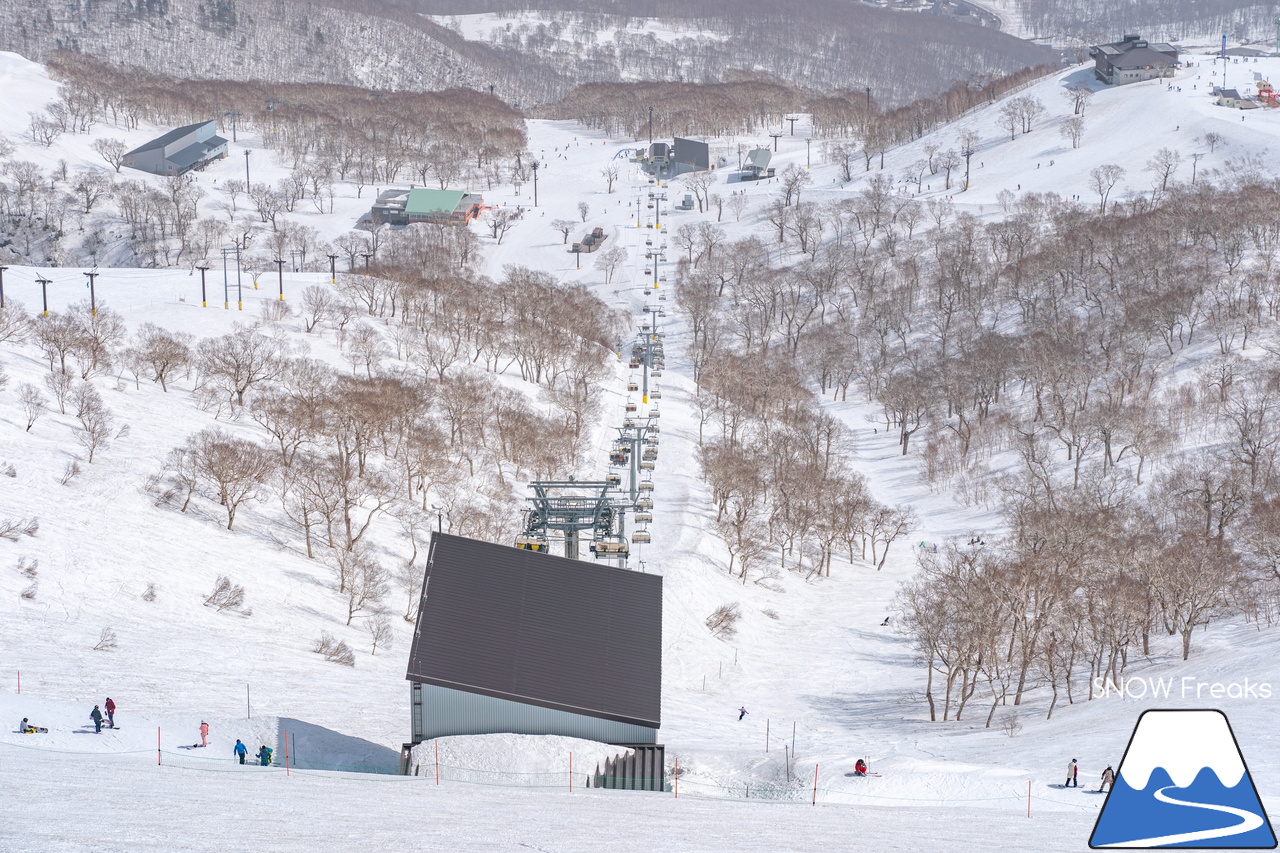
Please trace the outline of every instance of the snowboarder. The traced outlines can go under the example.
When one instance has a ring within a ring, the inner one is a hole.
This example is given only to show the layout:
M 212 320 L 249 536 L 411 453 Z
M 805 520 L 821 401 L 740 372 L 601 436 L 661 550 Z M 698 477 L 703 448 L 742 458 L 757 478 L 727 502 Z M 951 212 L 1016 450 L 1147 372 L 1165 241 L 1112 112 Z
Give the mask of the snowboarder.
M 200 747 L 207 747 L 207 737 L 209 729 L 208 722 L 202 721 L 199 727 L 201 739 Z
M 105 711 L 109 727 L 114 729 L 114 712 L 116 709 L 116 703 L 109 697 L 107 697 L 103 706 Z
M 89 716 L 94 723 L 96 728 L 96 733 L 100 733 L 102 726 L 103 716 L 98 705 L 95 705 Z
M 37 729 L 36 727 L 30 724 L 28 718 L 24 717 L 21 722 L 19 731 L 24 734 L 31 733 L 36 733 Z
M 1100 793 L 1104 790 L 1110 790 L 1114 785 L 1115 774 L 1111 766 L 1109 764 L 1101 775 L 1101 784 L 1099 790 Z
M 233 748 L 233 753 L 238 757 L 240 765 L 244 765 L 247 752 L 247 747 L 238 738 Z
M 860 758 L 857 761 L 855 765 L 855 776 L 866 776 L 868 768 L 866 761 Z
M 1072 758 L 1068 766 L 1068 773 L 1067 780 L 1064 787 L 1078 787 L 1078 782 L 1077 778 L 1078 774 L 1078 769 L 1077 760 Z
M 739 710 L 739 716 L 738 720 L 741 721 L 745 716 L 748 712 L 745 707 L 741 707 L 737 710 Z
M 887 615 L 881 623 L 880 622 L 881 627 L 889 626 L 891 617 Z
M 268 766 L 271 762 L 273 750 L 265 745 L 261 745 L 259 751 L 255 756 L 259 761 L 261 766 Z

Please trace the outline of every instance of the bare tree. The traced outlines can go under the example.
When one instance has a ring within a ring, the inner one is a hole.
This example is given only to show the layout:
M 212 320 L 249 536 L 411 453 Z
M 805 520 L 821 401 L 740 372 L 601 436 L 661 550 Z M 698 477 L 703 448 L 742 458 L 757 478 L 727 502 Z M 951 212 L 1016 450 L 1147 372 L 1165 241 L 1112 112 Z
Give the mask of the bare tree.
M 47 405 L 43 394 L 33 385 L 25 383 L 19 387 L 19 397 L 26 419 L 26 431 L 30 432 L 34 424 L 46 409 Z
M 1065 138 L 1070 139 L 1073 149 L 1078 149 L 1082 138 L 1085 126 L 1083 117 L 1079 116 L 1074 116 L 1063 121 L 1060 128 L 1061 135 Z
M 233 436 L 219 429 L 207 429 L 190 437 L 186 446 L 190 453 L 192 470 L 200 481 L 208 485 L 217 496 L 228 515 L 228 530 L 232 530 L 237 512 L 241 506 L 259 497 L 262 489 L 275 471 L 276 461 L 272 453 L 260 444 Z
M 315 327 L 326 320 L 330 316 L 335 298 L 329 289 L 318 285 L 311 285 L 304 290 L 302 299 L 304 331 L 311 334 Z
M 153 381 L 161 383 L 163 391 L 167 392 L 167 383 L 173 374 L 186 369 L 191 362 L 191 335 L 183 332 L 172 332 L 150 323 L 144 323 L 135 334 L 135 347 L 139 358 L 148 368 Z
M 504 236 L 517 221 L 517 212 L 507 207 L 495 207 L 485 213 L 484 220 L 491 230 L 493 237 L 500 246 Z
M 585 223 L 588 217 L 590 208 L 587 202 L 583 201 L 579 201 L 577 207 L 579 213 L 581 218 L 581 221 Z
M 394 635 L 389 618 L 383 613 L 378 613 L 368 620 L 366 627 L 371 639 L 371 655 L 376 655 L 376 651 L 380 644 L 385 648 L 390 647 Z
M 82 382 L 73 393 L 72 400 L 75 405 L 79 427 L 75 432 L 76 439 L 87 452 L 87 460 L 91 465 L 96 452 L 109 446 L 114 419 L 111 413 L 94 387 L 89 382 Z
M 601 173 L 605 179 L 607 184 L 607 193 L 611 195 L 614 191 L 614 187 L 619 175 L 619 170 L 618 166 L 614 164 L 610 164 L 603 169 Z
M 1062 93 L 1072 103 L 1074 116 L 1083 116 L 1089 99 L 1093 93 L 1091 88 L 1085 83 L 1081 82 L 1070 87 Z
M 1167 147 L 1163 147 L 1146 163 L 1146 170 L 1154 173 L 1159 183 L 1159 192 L 1163 193 L 1167 190 L 1169 181 L 1171 177 L 1181 164 L 1182 158 L 1180 153 Z
M 1091 188 L 1100 195 L 1100 214 L 1105 214 L 1107 202 L 1110 194 L 1125 173 L 1125 168 L 1115 164 L 1105 164 L 1093 168 L 1089 174 Z
M 228 398 L 233 398 L 237 405 L 243 405 L 245 393 L 255 385 L 276 378 L 285 366 L 285 349 L 282 343 L 249 329 L 242 329 L 219 338 L 202 340 L 197 349 L 197 365 L 204 379 L 215 384 Z
M 549 224 L 553 229 L 562 233 L 563 237 L 563 244 L 567 244 L 569 235 L 575 226 L 574 221 L 563 219 L 555 219 Z
M 595 267 L 605 273 L 605 285 L 610 284 L 617 269 L 626 261 L 627 255 L 626 250 L 616 245 L 597 255 Z
M 1227 144 L 1227 140 L 1224 136 L 1216 132 L 1207 132 L 1201 137 L 1203 141 L 1210 149 L 1210 153 L 1214 152 L 1218 146 Z
M 215 582 L 214 588 L 210 595 L 205 598 L 204 605 L 213 607 L 219 612 L 226 610 L 241 610 L 245 600 L 245 591 L 243 586 L 235 584 L 226 575 L 219 575 Z

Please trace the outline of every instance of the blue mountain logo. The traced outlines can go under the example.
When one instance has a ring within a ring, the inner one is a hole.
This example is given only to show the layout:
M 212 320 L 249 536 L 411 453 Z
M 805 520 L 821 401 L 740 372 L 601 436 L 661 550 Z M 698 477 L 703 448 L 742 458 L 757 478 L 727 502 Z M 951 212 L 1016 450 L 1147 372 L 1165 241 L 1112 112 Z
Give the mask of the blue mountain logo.
M 1226 716 L 1218 710 L 1148 710 L 1140 716 L 1122 760 L 1117 777 L 1095 825 L 1089 844 L 1093 849 L 1187 847 L 1225 849 L 1276 849 L 1277 841 Z

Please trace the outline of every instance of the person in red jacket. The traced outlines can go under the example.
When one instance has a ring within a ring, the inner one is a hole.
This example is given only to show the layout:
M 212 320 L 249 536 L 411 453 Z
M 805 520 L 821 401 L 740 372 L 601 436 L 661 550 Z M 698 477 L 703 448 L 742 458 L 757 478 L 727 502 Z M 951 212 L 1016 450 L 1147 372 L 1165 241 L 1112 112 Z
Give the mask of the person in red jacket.
M 855 775 L 860 776 L 865 776 L 867 772 L 868 768 L 867 764 L 864 759 L 859 758 L 855 765 Z
M 110 697 L 107 697 L 103 706 L 107 717 L 109 727 L 114 729 L 114 712 L 116 709 L 116 705 Z

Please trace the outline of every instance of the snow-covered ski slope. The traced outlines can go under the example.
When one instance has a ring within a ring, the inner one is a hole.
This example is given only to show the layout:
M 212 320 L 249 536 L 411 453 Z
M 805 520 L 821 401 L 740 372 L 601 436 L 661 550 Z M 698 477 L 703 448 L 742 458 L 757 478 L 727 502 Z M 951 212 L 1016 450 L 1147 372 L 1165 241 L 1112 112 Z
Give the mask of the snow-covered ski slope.
M 95 382 L 120 424 L 131 427 L 65 487 L 57 482 L 76 453 L 69 416 L 50 410 L 27 434 L 15 388 L 40 383 L 47 367 L 33 347 L 0 349 L 9 384 L 0 394 L 0 463 L 12 463 L 16 476 L 0 478 L 0 516 L 38 516 L 39 534 L 0 544 L 0 760 L 7 798 L 24 808 L 0 810 L 0 850 L 213 850 L 242 843 L 274 850 L 343 850 L 371 842 L 414 842 L 427 849 L 595 849 L 603 840 L 622 850 L 810 850 L 835 843 L 887 850 L 1084 849 L 1101 797 L 1050 788 L 1074 756 L 1089 787 L 1105 765 L 1116 763 L 1141 709 L 1218 706 L 1227 712 L 1266 805 L 1280 792 L 1280 748 L 1272 723 L 1280 689 L 1276 634 L 1221 622 L 1196 639 L 1196 655 L 1184 665 L 1172 645 L 1155 644 L 1153 659 L 1130 664 L 1129 676 L 1173 678 L 1171 699 L 1104 699 L 1060 707 L 1044 722 L 1045 698 L 1033 697 L 1015 737 L 982 728 L 982 712 L 962 724 L 926 723 L 922 676 L 904 639 L 880 623 L 915 562 L 907 545 L 896 543 L 884 570 L 837 561 L 830 578 L 807 583 L 788 572 L 765 585 L 742 586 L 725 574 L 727 554 L 706 527 L 708 491 L 696 474 L 696 422 L 678 312 L 671 300 L 653 539 L 632 563 L 665 579 L 663 741 L 682 764 L 681 796 L 567 791 L 569 743 L 534 750 L 511 738 L 454 745 L 455 766 L 494 774 L 496 784 L 515 783 L 514 773 L 564 774 L 564 788 L 530 789 L 309 771 L 234 767 L 229 746 L 238 736 L 255 749 L 293 723 L 301 759 L 348 769 L 386 768 L 409 733 L 404 658 L 411 628 L 397 620 L 395 644 L 371 656 L 363 629 L 347 626 L 327 569 L 304 558 L 299 537 L 269 500 L 246 510 L 229 533 L 215 503 L 198 503 L 186 514 L 156 507 L 142 484 L 184 436 L 215 422 L 193 404 L 189 379 L 170 389 L 101 377 Z M 1112 162 L 1128 170 L 1121 192 L 1148 192 L 1144 162 L 1160 147 L 1200 153 L 1206 131 L 1228 140 L 1199 163 L 1200 174 L 1251 153 L 1273 166 L 1280 114 L 1213 107 L 1203 90 L 1218 76 L 1208 67 L 1183 70 L 1177 80 L 1099 91 L 1088 105 L 1083 147 L 1073 151 L 1057 130 L 1072 109 L 1058 91 L 1091 75 L 1079 67 L 1027 89 L 1051 110 L 1032 133 L 1010 141 L 997 122 L 998 103 L 887 155 L 885 168 L 897 176 L 933 141 L 948 148 L 961 128 L 982 135 L 969 193 L 945 192 L 937 175 L 921 198 L 953 197 L 957 208 L 994 218 L 1001 190 L 1090 196 L 1088 170 Z M 605 139 L 570 123 L 532 122 L 531 149 L 542 158 L 538 205 L 496 245 L 485 237 L 489 270 L 520 263 L 591 285 L 605 301 L 634 315 L 644 303 L 644 242 L 654 232 L 634 227 L 637 197 L 653 188 L 626 165 L 620 190 L 608 195 L 599 173 L 630 140 Z M 245 311 L 221 310 L 221 269 L 210 272 L 210 309 L 199 308 L 199 275 L 183 270 L 103 269 L 97 299 L 121 313 L 131 331 L 146 321 L 209 338 L 253 321 L 277 293 L 274 274 L 245 289 Z M 996 528 L 995 518 L 928 491 L 890 438 L 873 430 L 871 407 L 851 402 L 832 406 L 856 434 L 858 463 L 880 501 L 916 505 L 922 523 L 911 539 L 934 542 Z M 63 136 L 48 150 L 21 139 L 26 113 L 53 97 L 42 71 L 10 55 L 4 58 L 5 132 L 29 161 L 97 166 L 90 139 L 125 135 L 99 125 L 92 136 Z M 591 206 L 581 233 L 601 225 L 631 259 L 608 288 L 586 255 L 579 271 L 550 220 L 576 218 L 579 200 Z M 5 273 L 5 295 L 39 310 L 38 274 L 49 278 L 50 309 L 61 310 L 87 296 L 82 270 L 13 267 Z M 715 188 L 721 195 L 742 188 L 751 202 L 738 223 L 726 212 L 722 225 L 732 238 L 770 230 L 761 212 L 779 187 L 763 182 Z M 200 604 L 220 573 L 246 586 L 251 617 L 216 612 Z M 329 237 L 344 232 L 371 198 L 340 186 L 337 213 L 306 219 Z M 857 193 L 866 174 L 845 187 L 814 143 L 811 200 Z M 254 146 L 253 169 L 271 160 L 251 135 L 197 179 L 203 185 L 243 174 L 243 143 Z M 321 630 L 348 641 L 358 654 L 353 669 L 330 665 L 310 650 Z M 621 421 L 626 369 L 620 364 L 608 398 L 594 476 L 603 473 L 607 426 Z M 332 333 L 307 335 L 289 318 L 278 333 L 341 365 Z M 729 601 L 744 611 L 736 638 L 711 638 L 702 620 Z M 89 709 L 109 695 L 119 704 L 119 732 L 85 733 Z M 1270 682 L 1271 698 L 1212 697 L 1197 686 L 1240 682 Z M 1228 84 L 1248 89 L 1253 70 L 1280 77 L 1280 61 L 1229 65 Z M 804 125 L 782 139 L 774 165 L 805 162 Z M 488 203 L 529 206 L 531 186 L 484 191 Z M 40 560 L 35 601 L 19 598 L 30 581 L 11 568 L 21 556 Z M 286 301 L 328 273 L 285 274 Z M 211 722 L 213 750 L 188 750 L 202 718 Z M 671 228 L 716 216 L 663 209 Z M 850 779 L 855 759 L 866 756 L 880 778 Z M 711 140 L 735 164 L 738 146 L 768 139 Z M 17 734 L 22 716 L 51 729 L 47 737 Z M 106 626 L 119 636 L 113 651 L 92 650 Z M 388 549 L 405 549 L 390 523 L 377 534 Z M 820 808 L 805 806 L 817 765 Z M 784 765 L 795 724 L 792 783 Z M 761 789 L 795 804 L 760 803 Z M 678 180 L 664 189 L 672 202 L 685 193 Z M 140 600 L 149 581 L 159 589 L 155 603 Z M 156 766 L 156 727 L 161 728 L 162 765 Z M 257 436 L 251 423 L 222 426 Z

